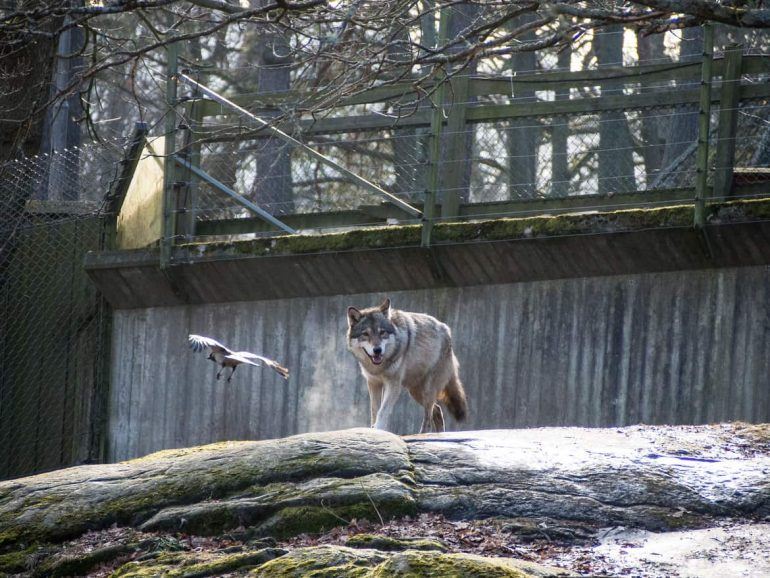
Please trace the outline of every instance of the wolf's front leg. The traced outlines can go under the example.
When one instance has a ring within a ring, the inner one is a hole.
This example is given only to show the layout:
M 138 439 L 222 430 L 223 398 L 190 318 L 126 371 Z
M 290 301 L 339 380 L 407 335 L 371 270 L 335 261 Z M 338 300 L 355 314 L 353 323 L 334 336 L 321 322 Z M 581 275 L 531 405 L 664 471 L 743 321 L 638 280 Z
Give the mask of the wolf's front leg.
M 370 411 L 371 419 L 370 423 L 373 428 L 375 426 L 377 415 L 382 402 L 383 386 L 382 382 L 368 379 L 367 382 L 370 400 Z
M 401 389 L 400 383 L 387 382 L 383 384 L 382 395 L 382 400 L 375 419 L 374 428 L 382 430 L 387 430 L 390 416 L 397 402 Z

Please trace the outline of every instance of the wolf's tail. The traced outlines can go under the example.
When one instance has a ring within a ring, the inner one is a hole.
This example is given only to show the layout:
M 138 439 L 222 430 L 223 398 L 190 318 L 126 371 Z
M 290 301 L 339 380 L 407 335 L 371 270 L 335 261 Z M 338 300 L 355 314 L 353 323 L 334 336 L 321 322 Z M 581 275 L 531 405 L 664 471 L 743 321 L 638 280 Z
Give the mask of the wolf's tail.
M 468 406 L 465 391 L 456 371 L 446 386 L 439 396 L 439 401 L 445 404 L 448 410 L 457 421 L 462 421 L 467 417 Z

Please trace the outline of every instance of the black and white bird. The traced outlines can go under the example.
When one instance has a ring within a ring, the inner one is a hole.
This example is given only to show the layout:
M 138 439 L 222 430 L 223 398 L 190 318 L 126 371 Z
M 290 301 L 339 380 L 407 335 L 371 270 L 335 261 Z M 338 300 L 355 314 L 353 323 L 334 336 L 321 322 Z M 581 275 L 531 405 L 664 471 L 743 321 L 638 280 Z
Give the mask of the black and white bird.
M 211 338 L 199 335 L 191 334 L 188 338 L 190 346 L 194 351 L 199 352 L 209 348 L 210 353 L 208 359 L 218 364 L 222 368 L 215 374 L 218 381 L 227 366 L 233 369 L 227 379 L 229 383 L 238 365 L 245 364 L 256 366 L 266 365 L 274 370 L 285 379 L 288 379 L 289 374 L 289 370 L 273 360 L 247 351 L 232 351 L 217 341 Z

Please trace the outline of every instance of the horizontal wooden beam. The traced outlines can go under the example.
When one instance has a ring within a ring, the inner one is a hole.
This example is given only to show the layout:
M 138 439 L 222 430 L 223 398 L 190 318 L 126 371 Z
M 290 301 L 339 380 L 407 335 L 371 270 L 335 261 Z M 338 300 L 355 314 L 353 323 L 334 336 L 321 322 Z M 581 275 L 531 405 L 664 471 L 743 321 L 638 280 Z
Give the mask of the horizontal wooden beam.
M 621 94 L 579 99 L 535 102 L 524 104 L 518 103 L 476 106 L 467 108 L 466 117 L 469 122 L 484 122 L 514 118 L 541 117 L 566 114 L 591 114 L 614 110 L 649 108 L 651 105 L 663 107 L 699 103 L 699 89 L 688 90 L 675 90 L 650 94 L 625 95 Z M 770 82 L 765 84 L 747 85 L 741 87 L 742 100 L 770 96 Z M 720 101 L 721 91 L 715 88 L 712 92 L 712 103 Z
M 567 114 L 591 114 L 615 110 L 649 108 L 652 104 L 663 107 L 699 103 L 699 89 L 674 89 L 650 94 L 615 94 L 589 98 L 580 98 L 568 100 L 529 102 L 515 102 L 507 104 L 482 104 L 466 107 L 466 119 L 470 122 L 484 122 L 509 119 Z M 430 126 L 431 113 L 430 109 L 421 109 L 411 115 L 397 118 L 376 114 L 326 118 L 313 121 L 308 120 L 298 123 L 302 134 L 334 134 L 338 133 L 426 127 Z M 215 142 L 245 140 L 267 135 L 255 130 L 246 133 L 241 130 L 223 131 L 221 127 L 204 127 L 197 136 Z M 757 84 L 746 84 L 741 86 L 741 99 L 766 97 L 770 96 L 770 83 Z M 712 102 L 719 102 L 722 92 L 716 88 L 712 93 Z M 286 130 L 297 126 L 277 124 Z
M 649 82 L 681 81 L 689 79 L 698 80 L 700 71 L 700 62 L 655 64 L 626 67 L 610 67 L 580 71 L 545 71 L 502 78 L 473 77 L 469 88 L 471 96 L 510 94 L 518 88 L 546 91 L 593 86 L 600 82 L 605 84 L 609 81 L 622 85 Z M 410 97 L 417 99 L 418 94 L 413 81 L 372 88 L 359 94 L 339 100 L 339 107 L 398 100 Z M 233 96 L 231 100 L 236 104 L 254 109 L 278 109 L 289 103 L 303 102 L 310 108 L 314 101 L 306 91 L 295 91 L 267 94 L 245 94 Z M 744 56 L 742 74 L 770 73 L 770 59 L 763 56 Z M 216 102 L 204 99 L 198 101 L 204 116 L 216 116 L 229 114 L 227 108 Z M 716 59 L 714 63 L 714 76 L 721 76 L 723 67 L 723 59 Z M 432 89 L 433 84 L 422 84 L 421 94 Z

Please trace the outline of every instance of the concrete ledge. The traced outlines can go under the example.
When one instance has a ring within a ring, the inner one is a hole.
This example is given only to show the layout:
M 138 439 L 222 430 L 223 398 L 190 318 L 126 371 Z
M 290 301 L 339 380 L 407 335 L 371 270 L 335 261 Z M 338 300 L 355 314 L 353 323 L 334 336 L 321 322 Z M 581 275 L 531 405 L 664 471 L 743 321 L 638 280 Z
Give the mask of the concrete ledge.
M 257 300 L 520 282 L 552 279 L 770 264 L 770 199 L 726 202 L 709 208 L 708 226 L 702 232 L 692 228 L 692 205 L 513 219 L 501 219 L 436 225 L 434 246 L 429 249 L 419 247 L 420 227 L 415 225 L 371 228 L 342 233 L 314 236 L 287 236 L 228 243 L 192 244 L 176 248 L 171 268 L 160 270 L 158 249 L 91 253 L 85 259 L 87 273 L 115 308 L 133 308 L 182 304 Z

